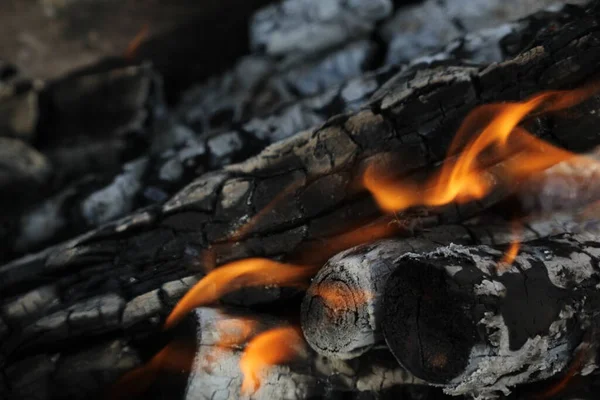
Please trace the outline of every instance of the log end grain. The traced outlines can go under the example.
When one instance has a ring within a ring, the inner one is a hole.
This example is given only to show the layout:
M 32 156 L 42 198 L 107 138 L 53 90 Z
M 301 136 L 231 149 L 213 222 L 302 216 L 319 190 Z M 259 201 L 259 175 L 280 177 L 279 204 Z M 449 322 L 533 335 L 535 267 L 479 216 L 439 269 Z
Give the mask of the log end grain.
M 468 364 L 472 347 L 476 344 L 477 331 L 473 320 L 469 315 L 474 305 L 472 301 L 452 288 L 453 284 L 444 271 L 415 260 L 407 266 L 405 260 L 403 265 L 396 269 L 388 281 L 384 304 L 385 320 L 383 331 L 388 345 L 400 363 L 417 377 L 433 383 L 444 384 L 463 373 Z

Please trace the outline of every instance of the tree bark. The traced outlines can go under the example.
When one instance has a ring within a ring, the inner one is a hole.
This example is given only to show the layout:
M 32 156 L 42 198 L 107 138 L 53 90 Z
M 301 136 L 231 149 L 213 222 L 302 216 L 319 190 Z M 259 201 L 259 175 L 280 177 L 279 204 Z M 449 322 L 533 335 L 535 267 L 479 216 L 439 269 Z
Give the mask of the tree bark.
M 120 338 L 126 332 L 151 332 L 159 329 L 161 320 L 186 288 L 179 279 L 202 273 L 203 269 L 232 260 L 251 256 L 278 257 L 298 254 L 318 260 L 333 253 L 310 254 L 306 251 L 322 245 L 323 241 L 380 215 L 373 202 L 353 185 L 368 158 L 386 152 L 394 153 L 399 161 L 397 171 L 407 176 L 420 169 L 429 169 L 446 155 L 447 146 L 458 123 L 473 106 L 489 101 L 518 99 L 540 90 L 572 87 L 590 79 L 600 63 L 600 35 L 596 11 L 590 11 L 587 16 L 552 33 L 530 50 L 512 60 L 487 67 L 438 67 L 411 76 L 400 75 L 370 104 L 361 111 L 332 118 L 322 126 L 273 145 L 248 161 L 201 176 L 162 206 L 143 210 L 65 243 L 0 267 L 0 290 L 2 294 L 2 320 L 6 323 L 0 348 L 5 367 L 35 354 L 60 354 L 73 343 L 84 344 L 96 337 Z M 570 146 L 590 149 L 599 138 L 570 131 Z M 275 205 L 253 220 L 272 201 L 275 193 L 281 193 Z M 577 117 L 595 119 L 597 114 L 584 114 Z M 201 257 L 207 249 L 213 257 Z M 564 132 L 553 130 L 558 138 Z M 343 250 L 332 245 L 330 251 Z M 286 190 L 292 181 L 295 187 Z
M 396 268 L 385 285 L 383 331 L 387 344 L 401 364 L 417 376 L 427 381 L 444 386 L 447 393 L 485 395 L 501 392 L 508 393 L 514 385 L 550 377 L 565 369 L 573 359 L 580 364 L 574 374 L 586 368 L 596 369 L 593 364 L 599 299 L 597 287 L 598 273 L 595 267 L 599 250 L 596 235 L 574 235 L 567 234 L 534 241 L 523 245 L 513 265 L 501 264 L 503 249 L 484 246 L 449 245 L 428 253 L 408 253 L 394 260 Z

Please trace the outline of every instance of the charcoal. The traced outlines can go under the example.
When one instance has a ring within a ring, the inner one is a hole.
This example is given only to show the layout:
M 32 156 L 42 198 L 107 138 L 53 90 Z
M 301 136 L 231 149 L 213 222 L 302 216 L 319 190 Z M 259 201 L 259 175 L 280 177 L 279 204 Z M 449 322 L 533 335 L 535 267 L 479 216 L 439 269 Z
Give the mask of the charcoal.
M 184 276 L 192 280 L 225 263 L 247 257 L 263 257 L 304 265 L 322 265 L 323 260 L 358 243 L 343 233 L 360 232 L 363 241 L 379 220 L 387 228 L 372 235 L 412 235 L 416 230 L 465 219 L 470 209 L 453 206 L 453 215 L 445 216 L 436 209 L 428 213 L 403 214 L 401 218 L 383 217 L 370 197 L 354 188 L 367 162 L 388 152 L 398 155 L 397 172 L 410 181 L 433 171 L 443 160 L 458 123 L 478 104 L 509 100 L 516 101 L 541 90 L 572 87 L 591 80 L 600 64 L 598 10 L 589 10 L 588 15 L 551 33 L 542 44 L 506 61 L 485 67 L 450 62 L 387 68 L 309 97 L 294 96 L 266 114 L 242 117 L 232 125 L 200 132 L 177 114 L 154 127 L 147 149 L 131 158 L 140 168 L 128 166 L 128 170 L 81 197 L 70 197 L 58 207 L 63 214 L 69 205 L 83 221 L 93 224 L 111 219 L 128 207 L 135 208 L 135 196 L 150 196 L 155 203 L 170 198 L 164 204 L 135 211 L 118 221 L 110 222 L 69 241 L 0 266 L 1 318 L 9 329 L 0 329 L 0 365 L 7 370 L 7 385 L 0 381 L 0 390 L 6 389 L 8 397 L 40 391 L 41 396 L 59 399 L 70 377 L 82 372 L 81 386 L 64 392 L 66 397 L 91 398 L 114 379 L 116 369 L 98 362 L 97 352 L 70 359 L 107 340 L 119 339 L 151 358 L 159 345 L 137 342 L 138 338 L 172 333 L 161 330 L 162 320 L 185 289 L 179 284 Z M 284 290 L 257 288 L 244 294 L 244 304 L 279 310 L 293 305 Z M 281 124 L 274 119 L 261 125 L 260 118 L 272 117 L 296 105 L 295 116 L 310 112 L 295 126 L 272 134 Z M 598 144 L 598 137 L 588 130 L 575 130 L 567 139 L 588 148 Z M 33 308 L 29 314 L 14 305 L 30 303 L 31 293 L 48 294 L 48 308 Z M 93 370 L 95 365 L 109 370 L 110 376 L 99 375 L 99 382 L 88 378 L 82 359 Z M 325 122 L 280 141 L 306 121 L 316 121 L 322 114 Z M 212 168 L 272 144 L 245 162 Z M 592 125 L 598 114 L 584 113 L 585 123 Z M 474 205 L 475 213 L 491 205 L 482 201 Z M 172 196 L 168 191 L 183 183 L 188 185 Z M 118 207 L 105 206 L 104 200 L 113 202 Z M 167 291 L 169 283 L 180 289 Z M 44 142 L 43 151 L 53 147 Z M 332 117 L 339 109 L 344 114 Z M 535 130 L 535 134 L 553 133 Z M 255 122 L 251 133 L 249 121 Z
M 374 29 L 376 23 L 391 14 L 393 6 L 390 0 L 284 0 L 266 7 L 255 14 L 250 27 L 251 48 L 255 51 L 263 52 L 270 55 L 291 55 L 297 57 L 307 54 L 311 54 L 346 43 L 355 38 L 368 36 Z

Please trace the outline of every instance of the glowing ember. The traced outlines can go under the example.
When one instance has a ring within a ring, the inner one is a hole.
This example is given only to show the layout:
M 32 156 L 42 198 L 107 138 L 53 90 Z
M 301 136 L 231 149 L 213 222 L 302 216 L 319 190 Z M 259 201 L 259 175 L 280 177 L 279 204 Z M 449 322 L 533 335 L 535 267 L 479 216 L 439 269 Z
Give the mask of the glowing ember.
M 272 260 L 260 258 L 251 258 L 230 263 L 210 272 L 202 279 L 181 299 L 167 319 L 165 325 L 165 329 L 171 328 L 189 312 L 195 308 L 213 303 L 226 294 L 244 287 L 277 285 L 278 286 L 302 286 L 316 271 L 314 267 L 300 266 L 280 263 Z
M 253 338 L 247 346 L 240 361 L 240 368 L 244 376 L 241 390 L 243 394 L 251 394 L 258 390 L 261 384 L 261 376 L 269 366 L 281 364 L 291 360 L 299 354 L 302 350 L 304 342 L 298 330 L 291 327 L 280 327 L 262 333 Z
M 219 334 L 219 339 L 216 346 L 221 348 L 230 347 L 244 343 L 256 332 L 258 322 L 249 318 L 236 318 L 234 319 L 226 319 L 217 322 L 216 327 Z

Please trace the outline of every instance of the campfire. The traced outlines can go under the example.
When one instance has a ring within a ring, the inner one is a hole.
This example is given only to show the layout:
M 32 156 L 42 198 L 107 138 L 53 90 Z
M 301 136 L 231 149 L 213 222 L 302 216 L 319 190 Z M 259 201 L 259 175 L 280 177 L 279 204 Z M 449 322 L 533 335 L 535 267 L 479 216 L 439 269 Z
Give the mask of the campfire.
M 0 268 L 0 398 L 15 399 L 236 399 L 388 398 L 565 399 L 595 398 L 597 382 L 600 234 L 598 213 L 600 172 L 600 2 L 583 0 L 575 4 L 482 0 L 458 1 L 286 0 L 254 2 L 239 10 L 211 4 L 218 17 L 250 29 L 233 61 L 217 60 L 203 70 L 190 65 L 184 79 L 173 78 L 173 69 L 188 67 L 147 55 L 147 46 L 167 40 L 175 47 L 174 33 L 145 22 L 122 45 L 122 53 L 56 78 L 35 79 L 23 76 L 16 65 L 0 61 L 0 161 L 3 166 L 2 264 Z M 202 50 L 215 59 L 220 53 L 213 42 Z

